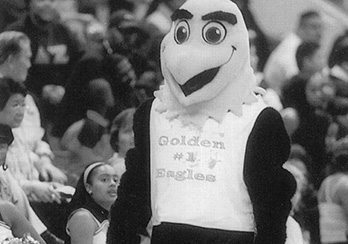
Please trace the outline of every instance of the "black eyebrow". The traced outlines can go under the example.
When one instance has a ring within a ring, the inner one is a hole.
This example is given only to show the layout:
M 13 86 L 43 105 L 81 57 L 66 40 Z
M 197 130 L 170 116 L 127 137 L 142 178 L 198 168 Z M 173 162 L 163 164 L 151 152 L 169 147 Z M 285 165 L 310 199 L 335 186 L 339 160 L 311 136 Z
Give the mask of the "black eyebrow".
M 191 14 L 188 10 L 182 9 L 179 9 L 175 10 L 171 17 L 172 21 L 175 21 L 179 19 L 192 19 L 193 17 L 192 12 Z
M 237 19 L 235 14 L 234 16 L 234 14 L 222 11 L 215 11 L 217 12 L 212 12 L 207 14 L 203 16 L 202 15 L 202 20 L 216 20 L 225 21 L 233 25 L 237 24 Z

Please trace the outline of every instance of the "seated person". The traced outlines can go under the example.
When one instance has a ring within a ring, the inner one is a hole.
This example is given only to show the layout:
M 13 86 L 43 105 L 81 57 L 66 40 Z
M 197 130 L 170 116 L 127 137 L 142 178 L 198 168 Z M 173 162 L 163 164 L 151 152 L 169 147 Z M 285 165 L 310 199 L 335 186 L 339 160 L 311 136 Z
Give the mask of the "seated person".
M 25 2 L 27 3 L 27 10 L 25 14 L 15 22 L 7 26 L 6 30 L 18 31 L 26 34 L 29 38 L 31 42 L 31 50 L 32 54 L 31 59 L 32 66 L 29 71 L 29 75 L 26 80 L 26 87 L 37 96 L 42 112 L 42 120 L 45 129 L 49 125 L 55 114 L 56 102 L 59 101 L 64 93 L 64 88 L 75 63 L 83 53 L 83 48 L 76 37 L 62 21 L 53 1 L 30 0 Z M 61 93 L 59 97 L 56 96 L 57 93 Z M 49 88 L 46 90 L 47 84 Z
M 330 161 L 329 166 L 328 174 L 321 185 L 317 195 L 318 199 L 320 218 L 320 240 L 322 244 L 347 243 L 348 239 L 347 237 L 348 225 L 348 174 L 347 176 L 348 168 L 348 138 L 343 138 L 337 141 L 333 147 L 333 159 Z
M 30 205 L 27 197 L 23 190 L 18 183 L 18 182 L 7 168 L 6 160 L 7 150 L 13 141 L 14 138 L 11 129 L 11 127 L 19 126 L 23 119 L 24 111 L 24 98 L 26 94 L 26 90 L 23 84 L 14 81 L 8 78 L 0 78 L 0 160 L 3 170 L 0 170 L 0 199 L 14 203 L 25 217 L 32 225 L 38 233 L 40 233 L 43 239 L 50 243 L 61 243 L 59 239 L 54 236 L 47 228 L 38 217 Z
M 16 138 L 20 138 L 21 143 L 30 151 L 30 160 L 33 161 L 35 168 L 41 176 L 43 180 L 48 181 L 50 180 L 62 183 L 66 182 L 66 176 L 56 167 L 52 163 L 54 156 L 49 144 L 44 139 L 45 131 L 41 126 L 40 113 L 34 98 L 30 93 L 25 98 L 26 108 L 23 122 L 19 128 L 13 130 Z M 30 42 L 27 36 L 23 33 L 11 31 L 0 33 L 0 77 L 5 76 L 11 78 L 17 82 L 24 83 L 26 79 L 28 71 L 31 65 L 30 62 L 31 53 L 30 46 Z
M 102 162 L 96 162 L 87 166 L 81 176 L 77 184 L 76 191 L 69 206 L 69 215 L 66 227 L 66 230 L 68 235 L 64 244 L 106 243 L 106 236 L 109 223 L 108 217 L 111 206 L 117 198 L 117 189 L 119 180 L 113 167 Z
M 346 108 L 348 107 L 348 84 L 347 86 L 348 78 L 348 39 L 344 39 L 340 42 L 333 48 L 332 53 L 336 53 L 332 57 L 330 65 L 333 66 L 329 70 L 329 77 L 332 81 L 336 89 L 336 95 L 333 101 L 333 105 L 337 107 Z
M 91 45 L 86 53 L 79 60 L 74 68 L 65 88 L 65 93 L 58 107 L 57 115 L 52 130 L 52 134 L 55 138 L 59 148 L 60 144 L 60 140 L 68 128 L 74 123 L 84 118 L 89 105 L 84 94 L 80 92 L 84 90 L 88 87 L 89 82 L 96 79 L 105 79 L 110 83 L 115 102 L 115 108 L 107 115 L 110 121 L 120 112 L 124 109 L 135 106 L 139 104 L 133 87 L 136 82 L 136 77 L 135 72 L 128 58 L 118 53 L 119 49 L 115 43 L 113 32 L 110 28 L 106 36 L 101 40 Z
M 61 140 L 61 146 L 70 153 L 70 159 L 65 166 L 59 165 L 66 170 L 68 177 L 68 185 L 75 186 L 78 179 L 82 173 L 86 165 L 96 161 L 106 161 L 111 158 L 114 153 L 110 145 L 109 122 L 105 117 L 107 110 L 114 105 L 114 101 L 111 90 L 110 84 L 104 79 L 96 79 L 89 82 L 88 88 L 83 93 L 87 102 L 87 111 L 84 117 L 70 126 L 64 134 Z
M 115 152 L 112 158 L 108 161 L 115 169 L 120 177 L 126 171 L 125 164 L 125 158 L 126 154 L 129 149 L 134 147 L 134 135 L 132 127 L 133 127 L 133 118 L 136 108 L 131 108 L 123 111 L 117 115 L 113 122 L 111 129 L 111 134 L 110 143 L 112 147 Z

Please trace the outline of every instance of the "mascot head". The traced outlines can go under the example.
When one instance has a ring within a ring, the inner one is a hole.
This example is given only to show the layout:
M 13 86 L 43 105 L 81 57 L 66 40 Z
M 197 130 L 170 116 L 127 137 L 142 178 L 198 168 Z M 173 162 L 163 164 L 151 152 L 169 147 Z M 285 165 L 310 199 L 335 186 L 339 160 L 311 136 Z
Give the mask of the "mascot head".
M 230 111 L 238 116 L 242 116 L 242 104 L 251 103 L 257 100 L 253 92 L 255 81 L 254 73 L 250 65 L 249 42 L 247 29 L 240 11 L 236 5 L 229 0 L 188 0 L 182 7 L 174 12 L 172 16 L 173 24 L 171 30 L 162 41 L 161 50 L 161 66 L 164 79 L 164 84 L 159 92 L 155 94 L 163 103 L 163 110 L 168 111 L 168 117 L 181 117 L 183 121 L 190 120 L 195 123 L 201 124 L 210 117 L 218 121 L 222 121 L 226 113 Z

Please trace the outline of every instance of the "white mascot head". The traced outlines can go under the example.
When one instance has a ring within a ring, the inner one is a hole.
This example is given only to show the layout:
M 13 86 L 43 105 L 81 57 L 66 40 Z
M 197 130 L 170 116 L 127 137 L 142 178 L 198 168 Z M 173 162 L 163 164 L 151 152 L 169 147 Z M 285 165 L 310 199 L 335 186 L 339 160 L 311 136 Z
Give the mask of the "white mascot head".
M 164 83 L 160 90 L 155 94 L 162 104 L 158 111 L 166 111 L 168 119 L 179 118 L 184 124 L 191 123 L 202 126 L 208 117 L 221 122 L 228 111 L 238 116 L 242 116 L 242 105 L 258 101 L 254 93 L 255 85 L 255 76 L 250 64 L 249 42 L 247 29 L 240 11 L 236 5 L 229 0 L 189 0 L 172 14 L 173 25 L 170 32 L 163 39 L 161 47 L 161 66 L 164 79 Z

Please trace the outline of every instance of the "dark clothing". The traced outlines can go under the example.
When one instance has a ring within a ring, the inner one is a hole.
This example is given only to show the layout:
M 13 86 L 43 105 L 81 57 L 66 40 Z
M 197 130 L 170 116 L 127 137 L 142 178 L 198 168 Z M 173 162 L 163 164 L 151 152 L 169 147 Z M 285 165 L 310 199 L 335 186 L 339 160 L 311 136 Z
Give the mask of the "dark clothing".
M 228 231 L 215 229 L 211 229 L 193 226 L 181 224 L 166 223 L 162 223 L 161 225 L 154 227 L 153 232 L 151 239 L 151 244 L 198 244 L 196 243 L 203 244 L 242 244 L 253 243 L 254 237 L 254 233 L 246 234 L 242 232 L 232 231 Z
M 255 38 L 253 42 L 256 48 L 256 53 L 259 60 L 258 63 L 257 68 L 259 71 L 263 71 L 266 62 L 271 52 L 270 43 L 267 36 L 261 28 L 258 23 L 252 11 L 249 2 L 251 1 L 243 0 L 244 3 L 239 6 L 239 7 L 241 11 L 246 25 L 248 30 L 253 30 L 256 34 Z
M 65 132 L 70 125 L 79 120 L 85 118 L 90 101 L 87 101 L 85 92 L 90 81 L 99 78 L 104 78 L 110 83 L 115 101 L 115 107 L 108 112 L 107 116 L 110 121 L 121 111 L 127 108 L 134 107 L 138 105 L 133 89 L 126 83 L 121 82 L 127 74 L 121 74 L 117 68 L 118 63 L 121 62 L 124 57 L 116 53 L 109 55 L 103 46 L 98 46 L 95 48 L 91 49 L 78 61 L 72 74 L 66 86 L 66 92 L 61 102 L 58 107 L 57 116 L 53 126 L 53 135 L 60 138 Z
M 134 5 L 131 1 L 123 0 L 108 0 L 108 5 L 110 9 L 110 13 L 112 13 L 119 10 L 124 9 L 131 11 L 133 11 Z
M 273 108 L 266 108 L 260 113 L 248 138 L 245 155 L 244 172 L 244 178 L 252 203 L 257 231 L 256 237 L 250 238 L 254 233 L 240 231 L 240 235 L 233 232 L 211 229 L 203 234 L 200 226 L 190 227 L 192 226 L 165 223 L 153 229 L 154 243 L 208 243 L 204 238 L 209 236 L 211 243 L 237 243 L 276 244 L 284 244 L 286 236 L 286 222 L 291 209 L 291 204 L 290 200 L 296 190 L 296 184 L 292 175 L 281 167 L 287 159 L 290 151 L 290 140 L 285 130 L 283 122 L 279 114 Z M 150 146 L 150 115 L 152 100 L 142 104 L 135 114 L 134 120 L 135 148 L 128 151 L 126 159 L 126 172 L 122 177 L 118 192 L 118 197 L 110 212 L 110 225 L 107 238 L 107 244 L 126 243 L 140 243 L 136 232 L 140 228 L 146 226 L 151 217 Z M 186 239 L 192 238 L 192 242 L 180 242 L 182 233 Z M 212 236 L 217 234 L 219 239 L 212 241 Z M 177 233 L 166 233 L 169 229 Z
M 83 208 L 89 210 L 98 221 L 98 222 L 102 223 L 103 221 L 108 220 L 109 212 L 110 211 L 108 211 L 99 205 L 94 201 L 90 198 L 89 199 L 83 206 L 76 206 L 71 210 L 73 211 L 78 210 L 76 209 Z M 66 234 L 65 237 L 65 244 L 69 244 L 71 243 L 71 239 L 69 235 Z
M 12 131 L 10 127 L 10 126 L 4 124 L 0 124 L 0 144 L 4 144 L 2 143 L 9 145 L 13 142 L 14 139 Z
M 51 203 L 39 202 L 30 202 L 30 204 L 33 209 L 41 221 L 42 221 L 49 231 L 62 240 L 66 234 L 65 228 L 66 218 L 65 220 L 66 212 L 66 211 L 68 204 L 65 200 L 63 202 L 59 204 L 55 202 Z
M 7 27 L 7 30 L 13 30 L 25 33 L 29 38 L 31 42 L 32 58 L 32 66 L 29 70 L 28 77 L 26 83 L 28 90 L 40 97 L 44 85 L 51 84 L 65 86 L 68 78 L 72 71 L 75 63 L 82 55 L 83 51 L 78 41 L 65 25 L 59 22 L 44 23 L 42 20 L 37 19 L 34 23 L 32 18 L 27 14 L 17 21 Z
M 8 25 L 16 21 L 24 15 L 25 15 L 27 10 L 26 5 L 26 1 L 24 0 L 0 0 L 0 32 L 4 31 Z
M 326 165 L 329 160 L 326 148 L 325 138 L 326 138 L 329 126 L 331 122 L 331 117 L 324 111 L 316 109 L 307 102 L 306 94 L 305 90 L 306 90 L 307 81 L 299 76 L 295 76 L 283 87 L 283 101 L 284 107 L 292 107 L 298 112 L 299 120 L 299 125 L 295 132 L 292 134 L 291 139 L 293 144 L 300 144 L 306 151 L 311 159 L 306 166 L 309 172 L 309 177 L 314 185 L 315 189 L 319 189 L 321 183 L 325 176 L 325 171 Z
M 306 96 L 304 92 L 306 88 L 306 86 L 308 79 L 301 77 L 303 76 L 295 75 L 289 80 L 285 83 L 282 89 L 281 94 L 282 94 L 281 101 L 283 105 L 284 108 L 291 107 L 298 109 L 301 111 L 305 109 L 306 108 L 302 108 L 302 106 L 308 106 Z
M 302 198 L 299 209 L 294 211 L 293 217 L 299 224 L 302 230 L 308 231 L 310 235 L 310 244 L 320 244 L 319 215 L 318 203 L 317 196 L 317 192 L 312 187 L 308 187 L 304 193 L 302 193 Z

